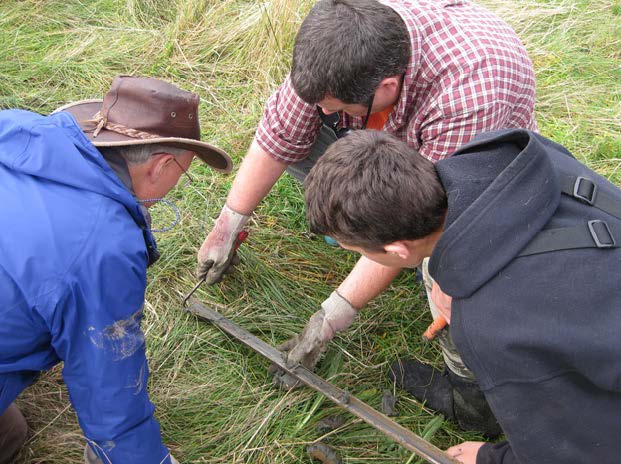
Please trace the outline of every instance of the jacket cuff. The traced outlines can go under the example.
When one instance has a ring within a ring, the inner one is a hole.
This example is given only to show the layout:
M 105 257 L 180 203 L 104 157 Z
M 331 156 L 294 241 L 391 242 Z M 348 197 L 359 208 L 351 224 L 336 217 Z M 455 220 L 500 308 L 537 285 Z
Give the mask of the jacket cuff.
M 476 459 L 476 464 L 518 464 L 518 463 L 513 453 L 510 445 L 508 441 L 503 441 L 496 443 L 485 443 L 478 451 Z

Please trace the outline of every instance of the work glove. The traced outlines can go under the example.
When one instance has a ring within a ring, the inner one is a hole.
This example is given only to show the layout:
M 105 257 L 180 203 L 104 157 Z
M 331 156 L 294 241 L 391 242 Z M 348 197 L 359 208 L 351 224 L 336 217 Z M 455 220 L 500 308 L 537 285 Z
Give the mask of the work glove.
M 238 247 L 244 241 L 248 234 L 243 229 L 250 216 L 241 214 L 234 211 L 225 204 L 216 222 L 214 227 L 203 243 L 198 253 L 198 268 L 197 273 L 200 280 L 204 279 L 209 286 L 222 280 L 223 273 L 233 270 L 232 266 L 239 263 L 236 253 Z
M 326 351 L 327 343 L 333 338 L 335 333 L 346 329 L 352 324 L 358 311 L 342 296 L 335 290 L 321 305 L 321 309 L 313 314 L 302 332 L 284 343 L 278 347 L 287 356 L 287 365 L 294 365 L 298 363 L 310 370 L 314 369 L 322 354 Z M 296 379 L 272 365 L 270 372 L 274 374 L 274 384 L 288 390 L 300 385 Z

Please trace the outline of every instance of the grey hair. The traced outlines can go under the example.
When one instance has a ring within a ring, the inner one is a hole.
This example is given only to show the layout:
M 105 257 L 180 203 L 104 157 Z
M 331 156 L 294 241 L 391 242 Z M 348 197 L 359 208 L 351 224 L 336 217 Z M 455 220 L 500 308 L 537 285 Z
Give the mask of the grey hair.
M 157 153 L 168 153 L 178 157 L 190 150 L 177 148 L 159 144 L 143 144 L 141 145 L 115 146 L 102 146 L 96 148 L 106 157 L 109 156 L 121 156 L 130 164 L 142 164 L 148 161 L 151 156 Z

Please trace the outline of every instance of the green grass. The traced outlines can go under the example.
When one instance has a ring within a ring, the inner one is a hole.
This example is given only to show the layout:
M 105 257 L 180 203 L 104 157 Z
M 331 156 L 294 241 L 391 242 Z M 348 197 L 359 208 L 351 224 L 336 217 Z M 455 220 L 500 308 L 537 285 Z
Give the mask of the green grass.
M 2 0 L 0 8 L 0 108 L 19 107 L 45 113 L 70 100 L 102 96 L 114 75 L 122 73 L 158 76 L 201 94 L 203 137 L 229 151 L 238 164 L 251 140 L 266 98 L 287 73 L 295 31 L 313 1 L 181 0 Z M 304 445 L 318 438 L 313 425 L 324 416 L 338 412 L 338 408 L 307 389 L 285 394 L 272 389 L 266 361 L 209 325 L 181 312 L 180 297 L 194 285 L 195 252 L 223 203 L 232 180 L 195 163 L 191 170 L 199 183 L 171 194 L 183 212 L 179 227 L 157 238 L 163 258 L 150 272 L 144 326 L 152 375 L 149 387 L 166 442 L 182 463 L 308 463 Z M 621 184 L 621 3 L 602 0 L 503 0 L 482 2 L 513 25 L 525 42 L 536 67 L 538 83 L 537 116 L 542 133 L 567 146 L 581 160 L 615 182 Z M 270 343 L 278 344 L 300 330 L 309 316 L 355 264 L 356 255 L 326 246 L 320 238 L 307 235 L 300 186 L 284 176 L 251 219 L 252 234 L 241 250 L 243 261 L 239 272 L 217 287 L 199 289 L 198 296 Z M 438 363 L 440 359 L 437 347 L 420 344 L 420 335 L 429 321 L 423 292 L 413 282 L 413 273 L 404 273 L 387 292 L 369 305 L 351 331 L 336 338 L 318 372 L 378 408 L 390 363 L 396 355 L 407 355 Z M 43 375 L 19 400 L 33 431 L 19 459 L 19 463 L 81 463 L 83 440 L 61 379 L 59 367 Z M 410 454 L 349 414 L 345 425 L 326 438 L 349 463 L 417 462 Z M 443 422 L 409 397 L 400 394 L 398 421 L 442 448 L 477 435 L 460 432 L 452 423 Z M 155 222 L 167 225 L 171 213 L 160 207 L 154 211 Z

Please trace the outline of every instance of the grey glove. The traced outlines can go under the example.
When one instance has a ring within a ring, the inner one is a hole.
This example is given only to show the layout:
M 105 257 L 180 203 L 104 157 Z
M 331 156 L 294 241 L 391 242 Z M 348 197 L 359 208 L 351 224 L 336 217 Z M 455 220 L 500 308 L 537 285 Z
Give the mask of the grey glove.
M 287 357 L 287 364 L 292 365 L 299 363 L 310 370 L 314 369 L 322 354 L 326 351 L 327 345 L 337 331 L 342 331 L 349 327 L 354 321 L 357 311 L 348 301 L 335 291 L 321 304 L 321 309 L 313 314 L 302 332 L 284 343 L 278 347 Z M 281 388 L 288 389 L 294 388 L 299 385 L 298 381 L 286 373 L 272 367 L 270 372 L 274 374 L 274 383 Z
M 198 253 L 198 270 L 197 272 L 199 279 L 205 279 L 206 283 L 209 285 L 219 282 L 224 274 L 230 266 L 233 266 L 239 262 L 236 256 L 236 250 L 239 245 L 245 238 L 245 236 L 240 240 L 240 235 L 250 216 L 241 214 L 234 211 L 225 204 L 217 220 L 213 229 L 209 234 L 203 243 Z

